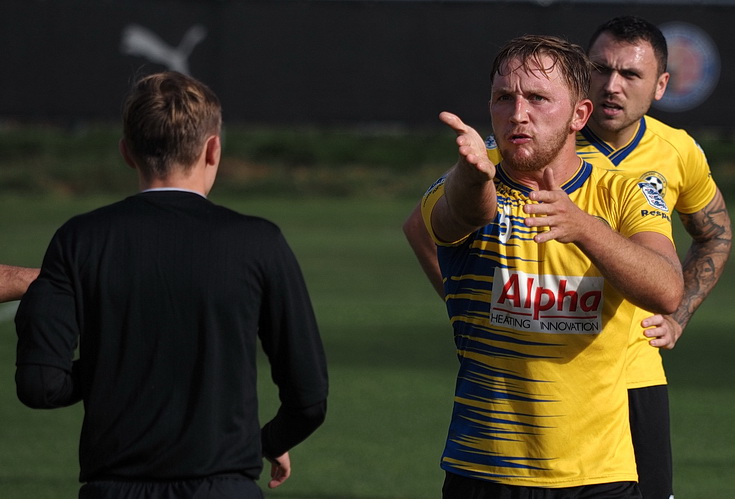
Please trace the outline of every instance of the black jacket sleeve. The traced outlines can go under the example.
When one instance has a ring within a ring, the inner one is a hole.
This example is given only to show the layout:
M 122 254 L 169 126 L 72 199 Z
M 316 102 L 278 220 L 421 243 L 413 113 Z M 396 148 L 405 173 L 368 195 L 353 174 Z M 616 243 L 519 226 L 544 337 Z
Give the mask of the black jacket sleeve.
M 281 407 L 275 418 L 265 425 L 261 432 L 263 455 L 268 458 L 274 458 L 280 456 L 304 440 L 322 424 L 326 415 L 326 400 L 319 403 L 303 409 L 292 409 Z
M 40 275 L 31 285 L 21 300 L 15 319 L 18 339 L 16 357 L 16 391 L 21 402 L 33 408 L 50 408 L 70 405 L 81 399 L 78 386 L 74 359 L 79 335 L 73 289 L 68 273 L 63 250 L 59 238 L 59 230 L 52 240 L 46 253 Z
M 16 371 L 16 383 L 17 395 L 20 401 L 27 406 L 36 409 L 48 409 L 69 406 L 81 400 L 81 394 L 78 388 L 79 384 L 76 380 L 76 370 L 74 369 L 70 372 L 54 367 L 38 365 L 19 365 Z
M 268 457 L 277 457 L 302 441 L 321 425 L 326 416 L 328 381 L 326 359 L 314 312 L 300 268 L 293 254 L 281 235 L 271 249 L 261 314 L 259 334 L 263 348 L 269 360 L 272 379 L 278 388 L 281 405 L 275 417 L 261 429 L 263 454 Z

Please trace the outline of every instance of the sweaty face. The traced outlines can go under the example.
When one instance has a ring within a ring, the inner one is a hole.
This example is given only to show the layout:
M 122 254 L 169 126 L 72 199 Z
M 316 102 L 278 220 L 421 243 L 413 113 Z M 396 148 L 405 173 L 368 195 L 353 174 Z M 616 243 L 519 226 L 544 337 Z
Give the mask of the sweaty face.
M 593 131 L 615 147 L 622 147 L 632 138 L 640 119 L 649 109 L 653 101 L 662 98 L 668 79 L 668 72 L 659 76 L 657 63 L 653 49 L 649 42 L 641 40 L 632 44 L 618 41 L 608 33 L 603 33 L 590 48 L 589 53 L 590 60 L 597 66 L 597 70 L 592 73 L 589 98 L 593 101 L 594 107 L 589 124 Z
M 518 60 L 511 60 L 503 67 L 502 75 L 496 74 L 493 83 L 490 104 L 490 111 L 496 140 L 505 164 L 518 171 L 540 171 L 554 160 L 573 132 L 571 128 L 573 105 L 568 85 L 555 67 L 545 73 L 538 69 L 528 71 L 522 68 Z M 551 60 L 543 57 L 542 62 L 545 67 L 551 67 Z

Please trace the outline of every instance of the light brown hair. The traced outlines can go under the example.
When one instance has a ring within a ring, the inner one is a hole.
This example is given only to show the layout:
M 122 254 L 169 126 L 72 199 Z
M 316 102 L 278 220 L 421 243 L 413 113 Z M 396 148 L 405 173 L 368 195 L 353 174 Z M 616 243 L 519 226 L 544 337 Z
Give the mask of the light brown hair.
M 517 70 L 518 67 L 507 68 L 507 63 L 518 58 L 520 62 L 520 68 L 527 70 L 540 70 L 546 74 L 556 66 L 568 85 L 572 96 L 577 101 L 587 98 L 589 87 L 591 70 L 592 66 L 583 49 L 577 45 L 555 36 L 525 35 L 510 41 L 503 47 L 494 60 L 491 75 L 491 85 L 496 75 L 505 74 L 501 72 Z M 542 56 L 549 56 L 552 61 L 551 66 L 545 67 L 542 63 Z
M 163 178 L 178 168 L 188 170 L 195 162 L 206 140 L 213 135 L 220 135 L 222 123 L 220 101 L 212 90 L 200 81 L 177 72 L 162 72 L 143 77 L 134 84 L 124 103 L 123 110 L 123 136 L 130 154 L 143 175 L 149 178 Z

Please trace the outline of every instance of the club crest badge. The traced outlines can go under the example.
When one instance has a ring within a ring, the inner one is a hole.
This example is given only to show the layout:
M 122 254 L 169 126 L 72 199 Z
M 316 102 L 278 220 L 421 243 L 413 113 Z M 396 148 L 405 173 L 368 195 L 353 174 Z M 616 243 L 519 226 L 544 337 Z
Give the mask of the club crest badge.
M 659 192 L 656 186 L 652 184 L 647 181 L 640 181 L 638 185 L 645 197 L 647 201 L 651 206 L 657 210 L 668 213 L 669 211 L 668 207 L 665 202 L 663 198 Z

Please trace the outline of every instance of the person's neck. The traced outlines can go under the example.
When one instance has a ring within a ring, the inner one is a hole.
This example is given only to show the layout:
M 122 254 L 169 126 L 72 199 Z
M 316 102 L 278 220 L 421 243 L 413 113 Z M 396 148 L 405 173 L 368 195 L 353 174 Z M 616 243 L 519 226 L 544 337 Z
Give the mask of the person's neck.
M 597 123 L 590 119 L 587 124 L 587 126 L 592 132 L 615 150 L 622 148 L 629 143 L 637 131 L 640 123 L 640 120 L 635 121 L 634 123 L 623 129 L 613 131 L 602 128 Z
M 186 176 L 176 175 L 172 175 L 164 178 L 157 178 L 149 179 L 139 178 L 139 187 L 140 191 L 159 189 L 165 189 L 189 191 L 194 192 L 206 197 L 207 193 L 204 182 L 198 176 L 192 175 Z

